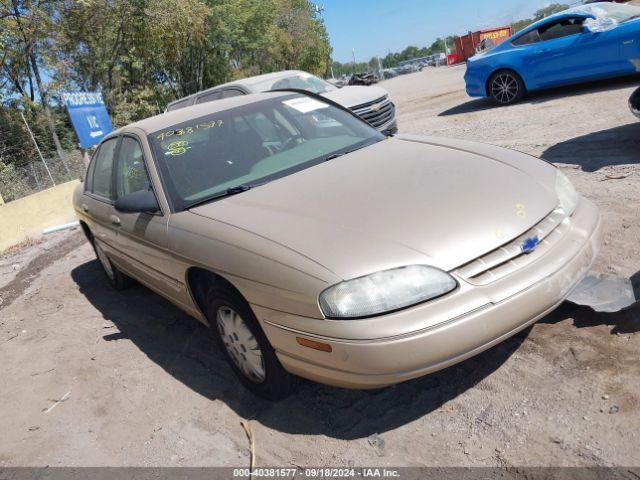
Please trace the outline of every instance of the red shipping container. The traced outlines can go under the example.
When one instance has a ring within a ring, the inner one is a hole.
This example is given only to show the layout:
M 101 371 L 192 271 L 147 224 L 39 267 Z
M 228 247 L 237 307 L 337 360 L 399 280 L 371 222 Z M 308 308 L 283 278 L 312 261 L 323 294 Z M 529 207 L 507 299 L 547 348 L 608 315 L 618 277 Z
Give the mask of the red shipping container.
M 477 50 L 481 43 L 485 40 L 492 43 L 493 45 L 497 45 L 503 42 L 513 35 L 513 31 L 511 26 L 506 26 L 473 32 L 463 36 L 455 38 L 455 45 L 458 59 L 458 62 L 463 62 L 477 53 Z

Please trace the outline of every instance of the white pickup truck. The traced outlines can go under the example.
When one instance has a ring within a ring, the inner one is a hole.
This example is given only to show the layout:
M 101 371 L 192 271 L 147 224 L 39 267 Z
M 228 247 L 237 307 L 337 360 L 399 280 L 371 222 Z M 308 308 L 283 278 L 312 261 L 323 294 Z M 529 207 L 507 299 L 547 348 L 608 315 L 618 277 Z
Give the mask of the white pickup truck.
M 167 112 L 189 106 L 234 96 L 280 89 L 301 89 L 320 95 L 349 109 L 372 126 L 385 135 L 394 135 L 397 131 L 395 107 L 387 91 L 377 86 L 346 86 L 339 88 L 307 72 L 290 70 L 251 77 L 216 86 L 170 103 L 167 107 Z

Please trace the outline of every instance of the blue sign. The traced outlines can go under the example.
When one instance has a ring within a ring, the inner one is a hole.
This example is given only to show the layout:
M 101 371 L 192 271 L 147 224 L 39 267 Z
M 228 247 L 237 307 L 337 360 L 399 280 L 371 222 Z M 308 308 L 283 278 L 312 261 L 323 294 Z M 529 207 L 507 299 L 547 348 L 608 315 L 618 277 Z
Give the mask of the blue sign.
M 77 93 L 63 93 L 62 96 L 70 116 L 71 121 L 82 148 L 87 149 L 97 144 L 108 134 L 112 131 L 112 125 L 101 94 L 96 92 L 79 92 Z

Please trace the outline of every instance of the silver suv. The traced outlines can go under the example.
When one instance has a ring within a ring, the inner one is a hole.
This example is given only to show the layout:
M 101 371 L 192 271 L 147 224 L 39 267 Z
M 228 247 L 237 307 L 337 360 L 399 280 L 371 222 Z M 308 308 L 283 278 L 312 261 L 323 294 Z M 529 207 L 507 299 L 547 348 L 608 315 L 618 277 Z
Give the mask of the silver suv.
M 349 109 L 372 126 L 385 135 L 394 135 L 397 131 L 395 108 L 387 91 L 377 86 L 346 86 L 339 88 L 311 74 L 301 71 L 284 71 L 246 78 L 214 87 L 175 101 L 168 105 L 167 112 L 193 105 L 235 96 L 281 89 L 302 89 L 320 95 Z

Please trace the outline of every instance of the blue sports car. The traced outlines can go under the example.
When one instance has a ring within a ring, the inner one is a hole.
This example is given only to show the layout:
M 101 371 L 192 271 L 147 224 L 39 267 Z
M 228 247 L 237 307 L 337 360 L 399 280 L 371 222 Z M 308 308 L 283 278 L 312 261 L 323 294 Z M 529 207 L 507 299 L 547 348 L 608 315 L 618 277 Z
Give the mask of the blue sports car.
M 534 23 L 494 48 L 475 55 L 468 60 L 465 78 L 467 93 L 473 97 L 490 97 L 500 104 L 508 104 L 518 101 L 529 91 L 609 77 L 628 75 L 640 72 L 640 7 L 613 3 L 596 3 L 567 10 Z

